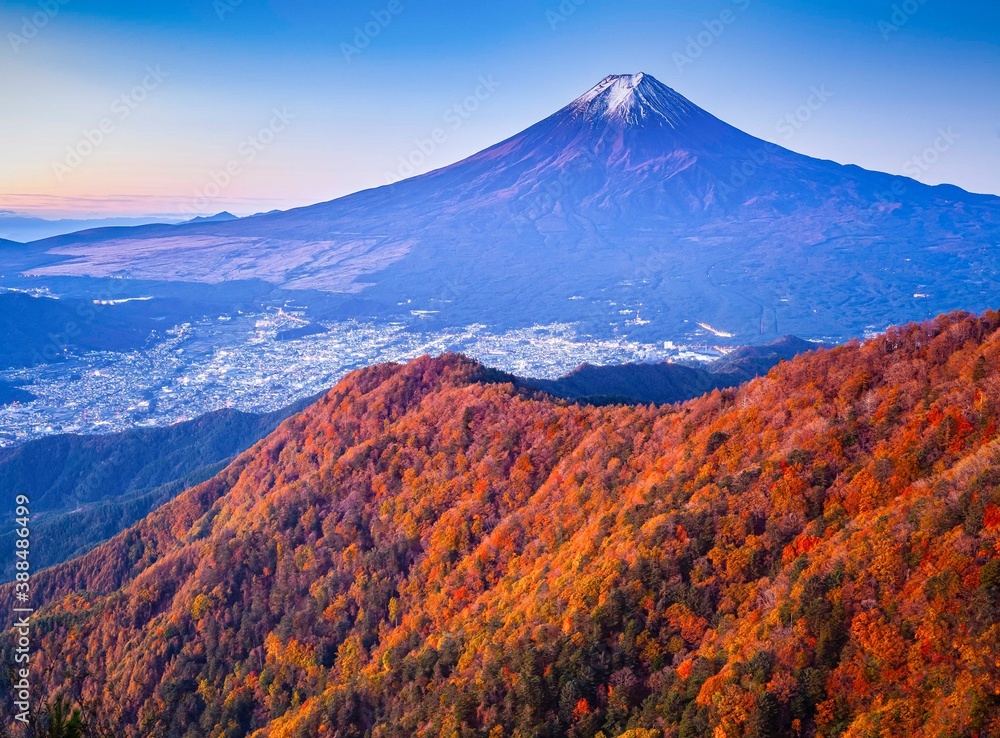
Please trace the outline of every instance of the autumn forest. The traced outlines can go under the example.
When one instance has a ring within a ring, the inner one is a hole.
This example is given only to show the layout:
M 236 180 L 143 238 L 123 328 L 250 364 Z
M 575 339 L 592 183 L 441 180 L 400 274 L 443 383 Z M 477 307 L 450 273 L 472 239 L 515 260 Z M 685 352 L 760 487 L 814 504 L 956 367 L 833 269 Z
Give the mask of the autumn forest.
M 36 574 L 35 668 L 49 712 L 75 714 L 62 735 L 125 736 L 129 738 L 322 738 L 594 736 L 640 738 L 1000 736 L 1000 313 L 951 315 L 782 363 L 765 377 L 678 405 L 589 405 L 551 398 L 456 354 L 358 371 L 208 481 L 194 487 L 84 557 Z M 0 588 L 0 613 L 8 617 L 13 592 Z M 0 697 L 9 700 L 12 676 L 0 673 Z M 8 618 L 2 662 L 12 664 Z

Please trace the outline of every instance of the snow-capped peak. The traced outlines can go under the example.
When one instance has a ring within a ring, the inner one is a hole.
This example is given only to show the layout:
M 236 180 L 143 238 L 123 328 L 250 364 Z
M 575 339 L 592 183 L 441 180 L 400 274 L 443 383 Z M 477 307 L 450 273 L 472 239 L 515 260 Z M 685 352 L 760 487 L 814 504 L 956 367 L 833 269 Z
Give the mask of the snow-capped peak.
M 589 119 L 602 118 L 636 124 L 658 121 L 663 122 L 673 128 L 678 128 L 687 120 L 706 113 L 681 95 L 644 72 L 632 75 L 610 75 L 570 105 L 570 110 Z

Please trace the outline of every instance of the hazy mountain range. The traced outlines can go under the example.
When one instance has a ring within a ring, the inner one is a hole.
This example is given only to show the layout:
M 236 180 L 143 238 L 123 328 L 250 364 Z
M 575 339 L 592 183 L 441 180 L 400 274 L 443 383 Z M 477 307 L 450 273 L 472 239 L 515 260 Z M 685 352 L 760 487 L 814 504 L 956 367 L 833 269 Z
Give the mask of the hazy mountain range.
M 59 219 L 53 220 L 22 215 L 16 213 L 0 211 L 0 239 L 21 243 L 25 243 L 84 230 L 106 227 L 128 227 L 152 224 L 176 224 L 180 219 L 172 218 L 105 218 L 83 219 Z

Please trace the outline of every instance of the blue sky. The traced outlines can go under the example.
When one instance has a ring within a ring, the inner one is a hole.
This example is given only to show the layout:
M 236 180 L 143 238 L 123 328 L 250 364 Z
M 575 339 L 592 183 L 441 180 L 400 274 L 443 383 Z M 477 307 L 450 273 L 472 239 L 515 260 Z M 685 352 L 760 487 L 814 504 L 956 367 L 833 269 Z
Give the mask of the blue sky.
M 152 215 L 229 210 L 243 214 L 328 200 L 411 172 L 401 165 L 459 104 L 462 126 L 450 126 L 417 171 L 444 166 L 509 136 L 560 108 L 609 73 L 649 72 L 709 111 L 748 132 L 807 154 L 1000 195 L 1000 6 L 967 0 L 798 2 L 787 0 L 526 0 L 470 3 L 447 0 L 343 0 L 322 6 L 301 0 L 240 0 L 155 1 L 37 0 L 0 6 L 0 96 L 6 103 L 0 123 L 0 209 L 48 215 Z

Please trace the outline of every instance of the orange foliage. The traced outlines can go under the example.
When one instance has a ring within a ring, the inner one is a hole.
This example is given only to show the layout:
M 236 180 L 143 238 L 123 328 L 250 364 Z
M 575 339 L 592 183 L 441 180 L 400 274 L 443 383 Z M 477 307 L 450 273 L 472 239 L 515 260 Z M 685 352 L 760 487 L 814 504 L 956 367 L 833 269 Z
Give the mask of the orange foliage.
M 1000 457 L 1000 314 L 956 315 L 782 364 L 764 378 L 675 407 L 582 407 L 533 394 L 463 358 L 453 356 L 361 370 L 221 473 L 83 558 L 38 575 L 35 672 L 44 698 L 61 692 L 93 705 L 129 738 L 151 735 L 264 736 L 741 735 L 992 735 L 1000 709 Z M 10 613 L 12 590 L 0 588 L 0 614 Z

